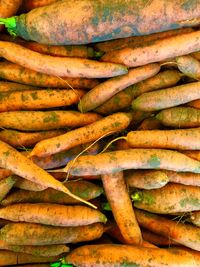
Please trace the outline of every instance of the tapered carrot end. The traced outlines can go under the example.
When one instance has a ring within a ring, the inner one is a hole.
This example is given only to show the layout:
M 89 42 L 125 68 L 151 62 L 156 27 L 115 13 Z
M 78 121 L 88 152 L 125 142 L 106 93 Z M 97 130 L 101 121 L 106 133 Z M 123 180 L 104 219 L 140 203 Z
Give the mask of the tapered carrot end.
M 12 17 L 8 18 L 0 18 L 0 24 L 6 25 L 5 26 L 7 30 L 10 34 L 10 35 L 14 36 L 18 35 L 16 33 L 16 17 Z

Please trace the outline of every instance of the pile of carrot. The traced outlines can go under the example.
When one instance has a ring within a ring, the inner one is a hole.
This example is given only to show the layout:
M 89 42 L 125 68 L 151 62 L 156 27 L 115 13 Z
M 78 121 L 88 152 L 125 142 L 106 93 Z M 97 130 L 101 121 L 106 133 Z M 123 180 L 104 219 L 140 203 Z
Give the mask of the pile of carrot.
M 0 266 L 48 267 L 116 267 L 120 266 L 147 267 L 200 267 L 200 41 L 200 5 L 199 1 L 171 0 L 133 1 L 84 0 L 71 2 L 66 0 L 0 0 L 0 183 Z

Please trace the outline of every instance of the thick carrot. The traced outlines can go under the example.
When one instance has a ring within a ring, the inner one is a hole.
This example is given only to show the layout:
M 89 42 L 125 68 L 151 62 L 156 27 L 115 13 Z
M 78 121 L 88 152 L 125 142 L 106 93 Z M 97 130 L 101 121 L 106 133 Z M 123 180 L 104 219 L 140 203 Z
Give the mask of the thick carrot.
M 200 45 L 198 41 L 200 37 L 200 31 L 194 31 L 196 32 L 187 33 L 155 41 L 151 44 L 147 44 L 146 46 L 142 47 L 130 48 L 126 48 L 119 50 L 106 53 L 101 59 L 102 61 L 107 62 L 111 62 L 125 65 L 128 67 L 135 67 L 145 65 L 150 63 L 159 62 L 168 59 L 198 51 L 200 50 Z M 189 44 L 187 43 L 189 39 Z
M 113 215 L 122 235 L 124 238 L 127 244 L 136 244 L 138 245 L 142 243 L 141 231 L 136 220 L 135 216 L 130 197 L 129 196 L 123 175 L 123 172 L 119 172 L 112 174 L 106 174 L 101 176 L 102 181 L 105 192 L 108 200 L 112 209 Z
M 183 172 L 189 172 L 200 173 L 200 162 L 192 159 L 186 156 L 181 153 L 175 151 L 158 149 L 130 149 L 126 150 L 122 150 L 109 152 L 95 155 L 80 156 L 75 162 L 70 161 L 67 165 L 62 171 L 67 172 L 75 176 L 82 176 L 104 174 L 109 174 L 123 170 L 128 169 L 162 169 L 178 171 Z
M 195 108 L 200 109 L 200 103 L 199 99 L 192 101 L 187 104 L 189 106 Z
M 15 15 L 22 2 L 22 0 L 4 0 L 0 2 L 0 18 L 7 18 L 12 16 Z M 0 24 L 0 31 L 1 31 L 3 27 Z
M 145 93 L 133 100 L 132 104 L 132 108 L 137 110 L 150 111 L 154 111 L 168 108 L 176 106 L 187 103 L 193 100 L 199 99 L 200 97 L 200 82 L 192 82 L 194 83 L 185 84 L 174 87 L 169 88 L 155 91 L 156 92 L 151 92 Z
M 48 189 L 38 192 L 29 191 L 25 190 L 19 190 L 10 194 L 5 198 L 1 201 L 1 205 L 6 206 L 15 203 L 46 203 L 67 204 L 72 204 L 77 203 L 79 202 L 72 198 L 61 192 L 48 188 Z M 87 181 L 70 181 L 65 183 L 65 186 L 74 194 L 86 200 L 89 200 L 95 198 L 99 196 L 103 193 L 103 189 L 101 187 Z
M 128 74 L 124 75 L 120 77 L 115 77 L 108 80 L 103 83 L 102 83 L 91 90 L 84 96 L 82 98 L 80 102 L 79 103 L 79 108 L 82 112 L 86 112 L 94 109 L 101 105 L 112 97 L 119 92 L 131 85 L 144 80 L 158 73 L 160 69 L 160 68 L 159 64 L 151 64 L 137 68 L 129 70 Z
M 27 85 L 25 85 L 17 83 L 4 81 L 0 81 L 0 92 L 6 92 L 22 90 L 30 90 L 34 89 L 34 87 Z
M 181 28 L 181 29 L 165 31 L 147 35 L 141 36 L 134 36 L 120 39 L 107 41 L 105 42 L 101 42 L 94 45 L 94 48 L 100 51 L 107 52 L 120 49 L 127 47 L 141 47 L 146 46 L 147 43 L 150 43 L 154 41 L 166 38 L 173 36 L 179 35 L 185 33 L 193 32 L 194 30 L 191 28 Z
M 50 262 L 55 261 L 59 259 L 59 256 L 48 257 L 34 256 L 29 254 L 17 252 L 8 251 L 4 250 L 0 250 L 0 266 L 5 266 L 22 264 L 29 263 L 35 263 Z
M 195 267 L 199 266 L 198 261 L 194 260 L 193 256 L 188 252 L 179 250 L 178 249 L 176 253 L 169 250 L 170 249 L 149 248 L 124 245 L 109 244 L 103 245 L 88 245 L 82 246 L 71 251 L 65 258 L 64 263 L 72 264 L 76 266 L 83 267 L 90 267 L 94 266 L 103 267 L 105 266 L 114 267 L 126 266 L 155 267 L 153 266 L 160 267 L 168 266 L 173 267 L 179 267 L 177 266 L 186 267 L 191 266 Z
M 196 211 L 191 213 L 190 214 L 190 221 L 195 225 L 199 227 L 200 227 L 200 211 Z
M 59 0 L 24 0 L 23 6 L 23 10 L 24 8 L 26 12 L 36 8 L 48 5 L 58 1 Z
M 18 176 L 14 175 L 14 179 L 15 177 L 17 181 L 15 182 L 14 187 L 26 190 L 35 191 L 42 191 L 46 189 L 47 187 L 48 186 L 44 186 L 31 181 Z
M 145 80 L 129 87 L 113 96 L 113 97 L 104 103 L 96 109 L 97 112 L 101 114 L 108 114 L 125 108 L 132 105 L 131 104 L 132 100 L 142 94 L 146 92 L 173 86 L 179 81 L 181 77 L 181 73 L 176 70 L 165 70 L 152 77 Z
M 200 188 L 198 187 L 186 185 L 170 183 L 161 188 L 149 190 L 145 190 L 137 191 L 130 196 L 134 202 L 134 206 L 140 209 L 155 213 L 164 214 L 172 214 L 178 212 L 188 212 L 193 211 L 200 210 Z
M 60 227 L 28 223 L 9 223 L 0 229 L 0 240 L 6 241 L 7 244 L 12 245 L 43 245 L 60 244 L 75 243 L 84 242 L 100 238 L 104 232 L 104 228 L 101 223 L 97 223 L 89 225 L 73 227 Z
M 162 170 L 168 177 L 170 182 L 174 183 L 178 183 L 186 185 L 196 186 L 200 186 L 200 175 L 198 173 L 182 172 L 178 172 L 166 170 Z
M 73 77 L 96 78 L 104 78 L 117 76 L 128 73 L 128 71 L 126 67 L 122 65 L 118 64 L 100 62 L 87 59 L 78 58 L 62 57 L 55 57 L 38 53 L 15 43 L 3 41 L 0 41 L 0 56 L 14 63 L 16 63 L 24 67 L 43 73 L 56 76 L 63 77 Z
M 10 93 L 5 92 L 1 93 L 0 96 L 1 100 L 0 105 L 0 112 L 12 111 L 23 110 L 34 110 L 52 108 L 68 106 L 78 103 L 80 99 L 85 93 L 83 90 L 71 89 L 62 89 L 64 90 L 56 89 L 45 89 L 37 90 L 32 90 L 20 91 L 8 92 Z
M 126 182 L 129 187 L 133 187 L 150 190 L 150 189 L 154 189 L 162 187 L 166 185 L 169 181 L 169 179 L 167 175 L 161 171 L 155 170 L 132 170 L 124 172 Z
M 171 239 L 160 235 L 158 235 L 146 229 L 142 229 L 142 234 L 143 238 L 151 243 L 155 244 L 153 245 L 162 246 L 170 246 L 176 244 L 177 246 L 177 243 L 172 240 L 169 240 Z
M 130 147 L 135 148 L 133 147 L 146 148 L 163 148 L 168 149 L 191 150 L 200 150 L 200 128 L 191 128 L 189 129 L 166 130 L 153 130 L 133 131 L 129 132 L 126 139 Z
M 69 110 L 52 110 L 50 111 L 13 111 L 0 113 L 0 128 L 8 128 L 15 129 L 23 131 L 37 131 L 50 130 L 62 128 L 69 128 L 67 127 L 73 128 L 87 125 L 97 121 L 102 117 L 95 113 L 89 113 L 83 114 L 77 111 Z
M 56 2 L 50 5 L 35 9 L 26 14 L 3 21 L 8 28 L 12 27 L 13 32 L 27 40 L 33 40 L 42 43 L 62 45 L 60 44 L 81 44 L 104 41 L 114 39 L 127 37 L 135 35 L 145 35 L 156 32 L 160 32 L 168 30 L 181 28 L 185 26 L 189 26 L 194 24 L 193 20 L 198 20 L 199 14 L 199 7 L 196 2 L 192 5 L 184 2 L 181 0 L 169 2 L 167 8 L 165 5 L 166 1 L 162 0 L 158 4 L 155 0 L 150 3 L 136 1 L 133 6 L 131 0 L 126 1 L 112 2 L 105 0 L 103 2 L 99 0 L 94 2 L 89 2 L 85 0 L 80 2 L 78 1 L 71 3 L 64 1 Z M 43 15 L 48 13 L 48 16 Z M 148 14 L 154 14 L 151 16 Z M 77 15 L 79 19 L 77 21 Z M 82 23 L 84 20 L 84 26 Z
M 13 63 L 7 62 L 0 62 L 0 77 L 7 80 L 20 83 L 22 84 L 42 87 L 57 88 L 69 88 L 80 89 L 78 88 L 85 89 L 90 89 L 99 84 L 100 83 L 96 80 L 98 79 L 76 78 L 64 77 L 60 78 L 52 75 L 49 75 L 37 72 Z
M 161 111 L 156 115 L 156 119 L 157 119 L 164 125 L 169 127 L 180 128 L 185 128 L 200 127 L 200 110 L 190 107 L 174 107 L 172 108 L 166 109 Z
M 3 130 L 1 131 L 0 132 L 0 140 L 5 142 L 14 147 L 31 147 L 33 146 L 38 142 L 45 139 L 60 135 L 65 133 L 67 131 L 63 130 L 54 130 L 35 132 L 21 132 L 13 130 Z
M 188 155 L 187 156 L 200 161 L 200 151 L 199 150 L 195 151 L 191 151 L 190 150 L 186 151 L 182 151 L 181 153 L 186 154 L 184 155 Z
M 135 210 L 137 220 L 138 220 L 139 225 L 157 234 L 164 236 L 173 240 L 174 241 L 192 249 L 200 251 L 200 230 L 199 228 L 192 225 L 180 222 L 175 221 L 150 213 L 140 210 Z
M 141 122 L 142 123 L 138 126 L 137 130 L 151 130 L 162 129 L 163 127 L 162 123 L 155 117 L 151 117 L 149 118 L 148 118 Z
M 8 176 L 8 177 L 1 180 L 0 181 L 0 201 L 2 201 L 6 196 L 9 192 L 11 188 L 12 188 L 16 181 L 16 178 L 12 176 Z
M 0 167 L 2 167 L 10 170 L 16 174 L 34 182 L 39 184 L 40 185 L 56 189 L 57 190 L 61 191 L 88 204 L 89 206 L 89 203 L 72 194 L 63 184 L 55 179 L 48 173 L 39 167 L 30 160 L 13 148 L 7 144 L 1 141 L 0 142 L 0 156 L 1 160 L 0 163 Z
M 24 222 L 37 223 L 55 226 L 73 226 L 73 227 L 77 226 L 86 225 L 98 222 L 103 222 L 104 224 L 107 220 L 105 216 L 101 212 L 91 208 L 83 206 L 68 206 L 56 204 L 38 203 L 31 204 L 29 203 L 25 203 L 21 204 L 15 204 L 0 209 L 0 218 L 1 218 L 16 222 Z
M 40 142 L 35 146 L 30 155 L 31 156 L 37 156 L 42 157 L 57 153 L 64 150 L 67 150 L 76 146 L 97 140 L 99 138 L 104 137 L 109 134 L 119 132 L 127 128 L 131 121 L 132 117 L 131 113 L 124 113 L 116 113 L 112 115 L 108 116 L 86 126 L 76 129 L 58 137 L 47 139 Z
M 200 62 L 196 59 L 190 55 L 184 55 L 186 56 L 181 56 L 176 58 L 176 62 L 179 70 L 187 76 L 198 80 L 200 77 Z

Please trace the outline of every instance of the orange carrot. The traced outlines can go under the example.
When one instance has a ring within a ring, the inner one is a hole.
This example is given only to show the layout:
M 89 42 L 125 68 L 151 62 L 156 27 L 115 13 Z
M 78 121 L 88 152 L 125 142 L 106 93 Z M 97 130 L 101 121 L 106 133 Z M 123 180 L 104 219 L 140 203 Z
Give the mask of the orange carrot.
M 116 151 L 117 150 L 125 150 L 130 148 L 129 144 L 128 143 L 125 139 L 120 139 L 118 140 L 114 143 Z
M 131 197 L 134 202 L 134 207 L 145 210 L 150 212 L 162 214 L 170 214 L 182 212 L 188 212 L 198 210 L 200 209 L 200 188 L 198 187 L 186 185 L 170 183 L 164 186 L 165 187 L 149 190 L 138 190 L 131 195 Z
M 189 54 L 194 58 L 198 60 L 200 60 L 200 52 L 199 51 Z
M 34 87 L 27 85 L 25 85 L 17 83 L 4 81 L 0 81 L 0 92 L 6 92 L 22 90 L 29 90 L 34 89 Z
M 190 214 L 190 221 L 197 226 L 200 227 L 200 211 L 195 211 L 191 213 Z
M 200 31 L 194 31 L 196 32 L 187 33 L 155 41 L 155 42 L 151 44 L 147 44 L 146 46 L 142 47 L 130 48 L 126 48 L 119 50 L 106 53 L 101 59 L 105 62 L 111 62 L 125 65 L 129 67 L 135 67 L 144 65 L 155 62 L 163 61 L 163 60 L 180 56 L 194 52 L 200 50 L 200 45 L 198 41 L 200 35 Z M 188 40 L 190 40 L 190 45 L 188 45 Z
M 34 110 L 52 108 L 60 107 L 65 106 L 69 106 L 78 103 L 79 99 L 86 93 L 82 90 L 78 90 L 72 89 L 74 90 L 66 89 L 61 90 L 59 89 L 42 89 L 40 90 L 34 90 L 18 91 L 10 92 L 8 93 L 4 92 L 0 94 L 1 99 L 0 108 L 0 112 L 12 111 L 23 110 Z
M 195 250 L 200 251 L 200 241 L 199 243 L 200 235 L 199 237 L 200 230 L 199 228 L 192 225 L 180 222 L 177 223 L 177 222 L 151 213 L 145 212 L 141 210 L 135 210 L 137 220 L 138 220 L 139 225 L 157 234 L 164 236 L 173 240 L 187 247 L 191 248 Z
M 129 132 L 126 139 L 130 147 L 135 148 L 133 147 L 146 148 L 164 148 L 168 149 L 193 150 L 200 150 L 200 128 L 191 128 L 189 129 L 167 130 L 153 130 L 133 131 Z
M 1 205 L 6 206 L 15 203 L 47 203 L 66 204 L 70 204 L 79 203 L 79 202 L 63 193 L 50 188 L 45 189 L 45 190 L 38 192 L 23 190 L 19 190 L 10 194 L 5 198 L 1 201 Z M 87 181 L 70 181 L 65 183 L 65 186 L 74 194 L 86 200 L 89 200 L 95 198 L 99 196 L 103 193 L 103 189 L 99 186 Z
M 194 108 L 188 107 L 173 107 L 175 108 L 171 108 L 160 111 L 156 116 L 156 120 L 157 119 L 164 125 L 169 127 L 180 128 L 185 128 L 200 127 L 200 110 Z
M 12 171 L 8 170 L 9 169 L 0 168 L 0 180 L 9 176 L 13 174 Z
M 151 118 L 148 118 L 142 121 L 142 122 L 137 129 L 138 130 L 151 130 L 162 129 L 162 127 L 163 127 L 161 123 L 158 119 L 154 117 L 149 117 Z
M 200 151 L 199 150 L 195 151 L 191 151 L 190 150 L 186 151 L 182 151 L 180 152 L 188 156 L 189 157 L 200 161 Z
M 129 187 L 133 187 L 150 190 L 150 189 L 154 189 L 163 187 L 164 186 L 169 182 L 169 178 L 168 177 L 164 172 L 156 170 L 132 170 L 128 171 L 125 171 L 125 178 L 126 182 Z
M 127 128 L 131 121 L 132 117 L 130 113 L 124 113 L 116 113 L 112 115 L 106 117 L 98 121 L 84 127 L 76 129 L 65 134 L 57 137 L 44 140 L 38 143 L 31 152 L 30 156 L 37 156 L 42 157 L 57 153 L 64 150 L 67 150 L 76 146 L 97 140 L 99 138 L 104 137 L 107 135 L 121 131 Z
M 149 248 L 124 245 L 108 244 L 102 245 L 88 245 L 82 246 L 73 250 L 65 257 L 65 261 L 62 263 L 74 264 L 72 265 L 83 267 L 89 267 L 96 266 L 100 267 L 107 266 L 127 266 L 154 267 L 152 266 L 161 267 L 166 266 L 175 267 L 179 266 L 186 267 L 191 266 L 195 267 L 199 266 L 198 261 L 194 260 L 193 255 L 185 251 L 177 250 L 176 253 L 169 250 L 170 249 Z
M 128 71 L 126 67 L 122 65 L 118 64 L 100 62 L 87 59 L 78 58 L 60 57 L 55 57 L 38 53 L 15 43 L 3 41 L 0 41 L 0 56 L 14 63 L 16 63 L 24 67 L 43 73 L 56 76 L 63 77 L 75 77 L 98 78 L 104 78 L 117 76 L 128 73 Z
M 89 113 L 83 114 L 77 111 L 69 110 L 52 110 L 50 111 L 13 111 L 0 113 L 0 128 L 8 128 L 15 129 L 23 131 L 37 131 L 50 130 L 62 128 L 74 128 L 87 125 L 97 121 L 102 117 L 95 113 Z
M 95 155 L 80 156 L 76 161 L 70 161 L 65 168 L 59 171 L 68 172 L 75 176 L 80 176 L 104 174 L 110 174 L 119 171 L 127 169 L 162 169 L 178 171 L 183 172 L 189 172 L 200 173 L 200 162 L 192 159 L 186 156 L 181 153 L 175 151 L 158 149 L 130 149 L 126 150 L 122 150 L 109 152 Z
M 199 99 L 192 101 L 187 104 L 188 106 L 198 109 L 200 109 L 200 103 Z
M 26 10 L 24 11 L 29 11 L 36 8 L 48 5 L 58 1 L 59 0 L 24 0 L 23 7 Z
M 141 244 L 142 242 L 141 232 L 135 217 L 134 211 L 132 205 L 126 186 L 123 175 L 123 172 L 119 172 L 112 174 L 102 175 L 102 180 L 104 189 L 108 200 L 112 209 L 113 215 L 119 228 L 121 233 L 127 244 Z
M 184 172 L 178 172 L 166 170 L 162 170 L 168 177 L 170 182 L 174 183 L 178 183 L 186 185 L 196 186 L 200 186 L 200 174 L 196 173 Z
M 12 176 L 8 176 L 8 177 L 1 180 L 0 181 L 0 201 L 2 201 L 8 193 L 15 183 L 16 182 L 16 178 Z
M 46 189 L 47 187 L 48 186 L 41 185 L 31 181 L 15 175 L 11 175 L 16 179 L 15 185 L 14 183 L 14 187 L 26 190 L 35 191 L 42 191 Z
M 120 77 L 116 77 L 108 80 L 103 83 L 102 83 L 91 90 L 84 96 L 82 98 L 80 102 L 79 103 L 79 110 L 83 112 L 86 112 L 92 110 L 96 108 L 112 97 L 119 92 L 131 85 L 144 80 L 158 73 L 161 67 L 157 64 L 150 64 L 148 65 L 137 68 L 129 70 L 128 74 L 124 75 Z
M 150 111 L 154 111 L 168 108 L 176 106 L 187 103 L 193 100 L 199 99 L 200 97 L 200 82 L 192 82 L 194 83 L 185 84 L 174 87 L 169 88 L 155 91 L 156 92 L 151 92 L 145 93 L 133 100 L 132 104 L 132 108 L 137 110 Z
M 47 245 L 58 244 L 77 243 L 97 239 L 103 235 L 104 229 L 103 224 L 97 223 L 89 225 L 73 227 L 60 227 L 28 223 L 9 223 L 0 229 L 0 240 L 6 241 L 7 244 L 12 245 Z
M 198 80 L 200 77 L 200 62 L 196 59 L 190 55 L 184 55 L 186 56 L 177 57 L 176 60 L 177 65 L 179 70 L 187 76 Z
M 56 76 L 44 74 L 23 67 L 19 65 L 8 62 L 0 62 L 0 77 L 7 80 L 24 84 L 29 85 L 42 87 L 57 88 L 69 88 L 80 89 L 78 88 L 85 89 L 90 89 L 99 84 L 99 82 L 95 79 L 79 78 L 75 78 L 65 77 L 60 78 Z

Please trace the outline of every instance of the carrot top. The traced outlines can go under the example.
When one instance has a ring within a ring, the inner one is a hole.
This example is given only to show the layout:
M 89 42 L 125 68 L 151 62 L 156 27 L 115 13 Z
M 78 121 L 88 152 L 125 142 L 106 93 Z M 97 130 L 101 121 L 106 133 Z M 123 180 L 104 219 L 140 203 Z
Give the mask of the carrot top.
M 14 17 L 6 18 L 0 18 L 0 24 L 6 25 L 5 26 L 6 28 L 9 33 L 13 36 L 17 36 L 17 29 L 16 20 L 16 16 L 12 16 Z

